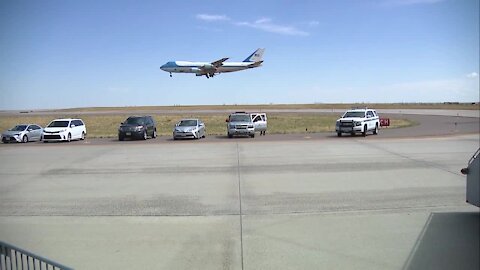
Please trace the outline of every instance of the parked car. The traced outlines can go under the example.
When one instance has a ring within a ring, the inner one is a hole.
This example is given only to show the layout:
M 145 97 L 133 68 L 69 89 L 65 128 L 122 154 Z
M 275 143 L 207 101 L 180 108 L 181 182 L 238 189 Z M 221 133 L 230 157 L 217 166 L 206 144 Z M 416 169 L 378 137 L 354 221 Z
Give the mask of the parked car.
M 372 131 L 373 135 L 377 135 L 379 131 L 380 122 L 379 117 L 376 111 L 371 109 L 353 109 L 345 112 L 341 118 L 336 121 L 336 130 L 338 137 L 342 136 L 342 133 L 350 133 L 351 135 L 355 135 L 355 133 L 362 133 L 363 136 L 366 136 L 368 131 Z
M 248 113 L 244 112 L 238 112 L 230 114 L 229 118 L 226 119 L 227 125 L 227 134 L 229 138 L 231 138 L 235 135 L 240 135 L 249 136 L 253 138 L 255 135 L 255 131 L 251 116 Z
M 251 118 L 254 125 L 255 132 L 260 132 L 260 135 L 265 135 L 267 128 L 267 117 L 266 113 L 250 113 Z
M 44 128 L 42 137 L 44 142 L 57 141 L 69 141 L 78 139 L 80 140 L 84 140 L 87 134 L 86 127 L 82 119 L 73 119 L 69 118 L 67 119 L 56 119 L 50 122 L 48 126 Z
M 177 123 L 173 131 L 173 139 L 175 140 L 181 138 L 191 138 L 196 139 L 205 138 L 206 130 L 205 125 L 201 120 L 197 119 L 183 119 Z
M 118 138 L 121 142 L 126 138 L 136 138 L 146 140 L 149 136 L 152 138 L 157 138 L 157 131 L 156 124 L 154 120 L 151 116 L 130 116 L 121 124 L 118 130 Z
M 3 143 L 14 142 L 21 142 L 26 143 L 30 141 L 42 141 L 42 135 L 43 129 L 39 125 L 35 124 L 20 124 L 6 131 L 1 134 L 2 140 Z

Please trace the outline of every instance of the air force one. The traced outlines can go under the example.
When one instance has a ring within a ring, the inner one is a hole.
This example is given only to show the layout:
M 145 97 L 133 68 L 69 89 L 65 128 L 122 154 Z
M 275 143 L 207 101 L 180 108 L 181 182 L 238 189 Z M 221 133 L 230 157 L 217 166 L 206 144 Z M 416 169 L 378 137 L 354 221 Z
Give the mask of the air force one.
M 261 66 L 263 62 L 263 55 L 265 49 L 259 48 L 242 62 L 225 62 L 230 58 L 223 58 L 213 62 L 200 62 L 178 61 L 172 61 L 168 62 L 160 67 L 160 69 L 166 72 L 170 72 L 170 77 L 172 77 L 172 73 L 194 73 L 198 76 L 206 76 L 206 78 L 214 77 L 217 74 L 230 72 L 239 71 L 247 69 L 254 68 Z

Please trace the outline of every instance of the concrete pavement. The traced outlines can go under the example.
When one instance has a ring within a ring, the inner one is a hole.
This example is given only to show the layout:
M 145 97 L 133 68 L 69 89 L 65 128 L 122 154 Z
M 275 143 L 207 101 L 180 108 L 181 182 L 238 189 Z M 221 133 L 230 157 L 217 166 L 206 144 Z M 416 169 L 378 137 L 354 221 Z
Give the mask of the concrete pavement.
M 446 261 L 455 263 L 456 269 L 477 269 L 479 248 L 478 221 L 480 217 L 478 209 L 465 203 L 465 177 L 458 172 L 479 146 L 478 134 L 446 137 L 385 139 L 375 136 L 306 141 L 279 141 L 235 140 L 222 143 L 136 144 L 108 144 L 104 145 L 54 144 L 41 147 L 30 145 L 0 148 L 0 239 L 78 269 L 403 269 L 422 269 L 431 265 L 438 269 L 450 269 Z

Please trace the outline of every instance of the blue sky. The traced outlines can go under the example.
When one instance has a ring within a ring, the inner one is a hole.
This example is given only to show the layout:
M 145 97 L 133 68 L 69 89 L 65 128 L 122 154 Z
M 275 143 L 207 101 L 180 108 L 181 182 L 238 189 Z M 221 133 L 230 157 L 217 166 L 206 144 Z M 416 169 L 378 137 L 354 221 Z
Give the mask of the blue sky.
M 262 1 L 0 1 L 0 109 L 39 109 L 102 106 L 126 106 L 159 105 L 300 103 L 479 101 L 479 0 L 469 0 Z M 210 79 L 189 74 L 174 74 L 172 78 L 158 68 L 169 60 L 212 61 L 228 56 L 233 61 L 241 61 L 259 47 L 266 48 L 264 65 L 260 68 L 217 76 Z

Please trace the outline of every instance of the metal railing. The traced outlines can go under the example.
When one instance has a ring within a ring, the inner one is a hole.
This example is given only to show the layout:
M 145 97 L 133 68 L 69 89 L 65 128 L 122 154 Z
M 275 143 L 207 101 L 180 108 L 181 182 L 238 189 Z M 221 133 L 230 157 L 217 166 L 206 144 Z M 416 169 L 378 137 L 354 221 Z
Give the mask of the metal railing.
M 473 161 L 475 159 L 479 156 L 480 152 L 480 148 L 479 147 L 473 156 L 472 156 L 468 162 L 468 165 L 470 165 Z
M 29 269 L 36 270 L 36 269 L 43 270 L 43 269 L 47 270 L 51 269 L 54 270 L 58 269 L 63 270 L 73 270 L 73 268 L 68 267 L 43 257 L 39 256 L 27 251 L 4 242 L 0 241 L 0 270 L 25 270 L 23 269 L 31 270 Z

